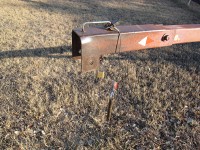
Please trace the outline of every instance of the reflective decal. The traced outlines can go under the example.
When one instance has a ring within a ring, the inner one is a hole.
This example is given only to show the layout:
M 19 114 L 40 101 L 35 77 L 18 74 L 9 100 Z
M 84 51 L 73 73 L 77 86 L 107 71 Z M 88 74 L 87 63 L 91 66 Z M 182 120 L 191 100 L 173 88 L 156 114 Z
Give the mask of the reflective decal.
M 175 41 L 179 41 L 180 40 L 179 35 L 175 35 L 174 40 Z
M 148 44 L 152 43 L 153 42 L 154 42 L 151 38 L 147 37 L 143 38 L 139 43 L 140 45 L 145 46 Z

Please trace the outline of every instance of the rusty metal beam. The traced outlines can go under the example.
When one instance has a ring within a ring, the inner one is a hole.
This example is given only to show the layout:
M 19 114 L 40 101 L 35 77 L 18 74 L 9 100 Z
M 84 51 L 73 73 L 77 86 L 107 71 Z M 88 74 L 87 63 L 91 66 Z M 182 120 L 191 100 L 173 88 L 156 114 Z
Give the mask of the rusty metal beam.
M 80 58 L 82 65 L 82 72 L 85 72 L 97 69 L 100 63 L 100 57 L 103 55 L 119 52 L 138 50 L 153 48 L 161 47 L 170 46 L 174 44 L 186 43 L 195 42 L 200 42 L 200 24 L 182 25 L 154 25 L 151 24 L 147 25 L 142 25 L 120 26 L 115 27 L 120 31 L 120 38 L 119 33 L 115 30 L 108 30 L 103 27 L 89 27 L 84 29 L 74 29 L 72 32 L 72 56 L 75 58 Z

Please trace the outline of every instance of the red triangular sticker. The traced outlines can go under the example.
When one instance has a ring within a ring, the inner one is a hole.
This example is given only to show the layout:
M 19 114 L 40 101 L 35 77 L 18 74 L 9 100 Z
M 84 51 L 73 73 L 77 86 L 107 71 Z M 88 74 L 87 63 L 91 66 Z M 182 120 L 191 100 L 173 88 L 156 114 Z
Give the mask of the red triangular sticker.
M 150 44 L 151 43 L 155 41 L 153 40 L 152 39 L 148 37 L 146 43 L 146 44 Z

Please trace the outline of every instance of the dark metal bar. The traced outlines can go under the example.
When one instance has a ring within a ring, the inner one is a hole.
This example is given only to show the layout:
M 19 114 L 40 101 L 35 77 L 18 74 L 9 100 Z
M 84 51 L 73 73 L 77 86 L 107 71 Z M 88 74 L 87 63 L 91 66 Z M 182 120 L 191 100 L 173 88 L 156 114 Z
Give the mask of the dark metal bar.
M 99 59 L 102 55 L 114 53 L 120 51 L 118 50 L 116 52 L 116 46 L 118 42 L 118 48 L 122 52 L 136 50 L 140 50 L 144 49 L 161 47 L 170 46 L 174 44 L 186 43 L 193 42 L 200 42 L 200 24 L 192 25 L 166 25 L 168 26 L 160 25 L 143 25 L 121 26 L 116 26 L 120 33 L 119 43 L 118 40 L 119 33 L 114 30 L 107 30 L 103 27 L 89 27 L 85 29 L 85 32 L 82 31 L 82 29 L 74 29 L 72 32 L 72 56 L 75 58 L 81 58 L 82 64 L 82 72 L 85 72 L 97 69 L 99 66 Z
M 107 111 L 107 121 L 110 121 L 111 117 L 112 110 L 113 100 L 111 97 L 109 100 Z

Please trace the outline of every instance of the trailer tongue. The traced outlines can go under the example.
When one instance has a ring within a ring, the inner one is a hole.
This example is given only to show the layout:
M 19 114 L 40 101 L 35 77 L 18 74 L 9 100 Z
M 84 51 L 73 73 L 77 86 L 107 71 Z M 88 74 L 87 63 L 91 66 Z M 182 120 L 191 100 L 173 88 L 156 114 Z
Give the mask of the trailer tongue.
M 112 22 L 108 21 L 104 21 L 102 22 L 88 22 L 84 24 L 82 29 L 74 29 L 72 32 L 72 56 L 75 58 L 80 58 L 82 66 L 81 67 L 83 72 L 94 70 L 98 68 L 100 64 L 100 59 L 102 55 L 121 52 L 129 51 L 138 50 L 161 47 L 170 46 L 174 44 L 186 43 L 195 42 L 200 42 L 200 24 L 180 25 L 156 25 L 152 24 L 144 25 L 119 26 L 115 26 Z M 85 28 L 85 25 L 92 23 L 101 23 L 106 24 L 102 27 L 91 27 Z

